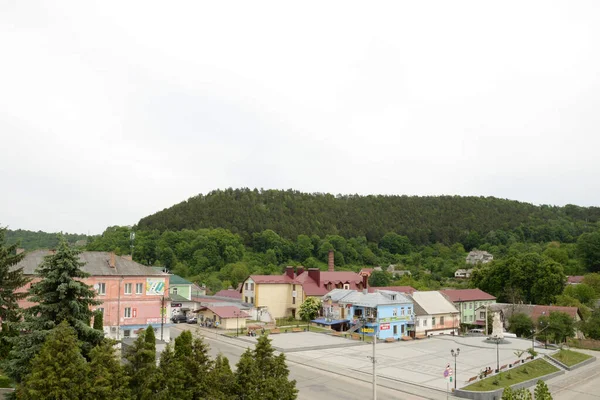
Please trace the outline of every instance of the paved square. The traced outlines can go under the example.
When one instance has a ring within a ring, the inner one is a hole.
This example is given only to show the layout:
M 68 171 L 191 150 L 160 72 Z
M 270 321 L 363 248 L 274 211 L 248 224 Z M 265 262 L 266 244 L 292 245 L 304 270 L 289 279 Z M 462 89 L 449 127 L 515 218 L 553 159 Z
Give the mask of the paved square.
M 358 346 L 367 346 L 366 343 L 335 336 L 329 334 L 310 332 L 299 332 L 289 333 L 275 334 L 268 335 L 271 340 L 271 345 L 279 351 L 288 352 L 327 349 Z M 248 342 L 255 343 L 259 337 L 251 337 L 245 336 L 239 338 Z
M 386 343 L 379 343 L 376 348 L 377 368 L 378 375 L 400 381 L 404 381 L 442 390 L 446 389 L 446 381 L 443 377 L 443 372 L 449 363 L 454 370 L 454 360 L 449 350 L 460 348 L 460 354 L 456 360 L 457 364 L 454 374 L 457 378 L 457 387 L 465 386 L 469 378 L 475 376 L 482 370 L 488 367 L 495 369 L 497 364 L 497 351 L 496 344 L 488 342 L 482 337 L 467 337 L 438 336 L 416 341 Z M 372 355 L 372 347 L 369 343 L 358 346 L 351 346 L 301 351 L 297 350 L 286 356 L 292 360 L 296 359 L 306 363 L 315 362 L 323 363 L 334 369 L 349 369 L 370 373 L 372 365 L 368 357 Z M 531 348 L 531 340 L 510 338 L 498 346 L 499 366 L 512 363 L 518 359 L 516 351 Z M 294 336 L 300 334 L 291 334 L 281 338 L 282 341 L 288 341 L 287 336 L 292 336 L 294 346 L 304 345 L 308 347 L 317 346 L 316 342 L 309 344 L 310 340 L 325 340 L 320 333 L 297 342 Z M 540 353 L 549 353 L 554 350 L 535 349 Z M 336 341 L 344 340 L 351 344 L 352 341 L 335 337 L 330 337 Z

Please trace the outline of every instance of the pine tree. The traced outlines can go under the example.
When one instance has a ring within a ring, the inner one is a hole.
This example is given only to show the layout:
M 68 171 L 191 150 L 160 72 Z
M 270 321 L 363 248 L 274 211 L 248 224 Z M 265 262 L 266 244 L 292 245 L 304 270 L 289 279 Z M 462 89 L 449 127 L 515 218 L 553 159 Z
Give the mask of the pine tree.
M 535 400 L 552 400 L 552 397 L 549 390 L 547 385 L 544 381 L 540 380 L 538 380 L 538 381 L 535 388 L 534 393 Z
M 185 377 L 185 387 L 192 399 L 200 399 L 205 397 L 208 392 L 212 389 L 208 383 L 208 375 L 213 365 L 213 363 L 208 354 L 208 347 L 201 338 L 193 338 L 190 331 L 183 331 L 175 340 L 175 356 L 186 368 L 181 372 Z
M 65 320 L 76 330 L 83 356 L 88 356 L 90 350 L 103 339 L 103 333 L 90 327 L 89 323 L 92 315 L 91 307 L 101 303 L 95 299 L 96 292 L 89 286 L 80 280 L 90 276 L 81 270 L 82 264 L 78 257 L 79 251 L 70 248 L 62 237 L 59 246 L 55 254 L 46 257 L 44 261 L 37 270 L 37 274 L 41 279 L 30 287 L 28 300 L 36 304 L 24 311 L 25 319 L 19 326 L 20 330 L 28 332 L 11 340 L 14 346 L 9 355 L 8 360 L 4 367 L 6 373 L 17 382 L 21 382 L 23 378 L 29 371 L 29 362 L 39 351 L 49 331 Z
M 96 310 L 94 314 L 94 318 L 93 327 L 95 330 L 104 331 L 103 328 L 103 312 Z
M 235 395 L 235 376 L 231 369 L 228 358 L 219 353 L 214 362 L 213 368 L 210 372 L 208 377 L 209 385 L 208 386 L 212 389 L 210 393 L 211 398 L 219 400 L 232 399 Z
M 156 340 L 155 336 L 154 329 L 151 325 L 148 325 L 148 326 L 144 332 L 144 336 L 145 340 L 146 343 L 153 352 L 156 352 Z
M 191 399 L 191 395 L 186 389 L 187 377 L 184 373 L 186 366 L 177 358 L 171 345 L 169 343 L 161 354 L 158 374 L 159 376 L 158 380 L 160 389 L 157 395 L 157 399 Z
M 156 366 L 156 353 L 154 347 L 146 342 L 146 338 L 145 331 L 142 331 L 131 346 L 127 349 L 125 358 L 128 362 L 125 367 L 126 373 L 130 380 L 129 385 L 134 399 L 142 400 L 154 398 L 156 390 L 157 369 Z
M 16 292 L 16 290 L 24 286 L 29 282 L 28 278 L 24 276 L 22 268 L 15 267 L 23 258 L 25 254 L 16 254 L 16 245 L 5 247 L 5 229 L 0 227 L 0 319 L 2 324 L 0 334 L 0 360 L 5 358 L 11 349 L 11 345 L 8 339 L 17 335 L 18 331 L 12 325 L 20 319 L 20 310 L 18 305 L 18 301 L 26 297 L 27 292 Z
M 31 363 L 31 370 L 17 390 L 17 397 L 24 400 L 53 399 L 77 400 L 86 398 L 89 390 L 88 372 L 89 368 L 81 352 L 77 342 L 77 336 L 75 331 L 65 320 L 49 333 L 46 341 Z
M 240 359 L 237 366 L 236 377 L 236 390 L 238 396 L 247 399 L 290 400 L 296 399 L 298 391 L 295 386 L 296 380 L 289 381 L 289 371 L 285 362 L 285 356 L 282 352 L 279 356 L 274 356 L 274 351 L 267 336 L 260 336 L 253 351 L 247 350 Z
M 128 385 L 128 378 L 125 374 L 124 369 L 116 355 L 114 346 L 115 342 L 106 338 L 97 346 L 91 350 L 89 366 L 90 368 L 90 374 L 89 378 L 91 387 L 89 394 L 90 399 L 99 400 L 126 400 L 131 398 L 131 394 Z

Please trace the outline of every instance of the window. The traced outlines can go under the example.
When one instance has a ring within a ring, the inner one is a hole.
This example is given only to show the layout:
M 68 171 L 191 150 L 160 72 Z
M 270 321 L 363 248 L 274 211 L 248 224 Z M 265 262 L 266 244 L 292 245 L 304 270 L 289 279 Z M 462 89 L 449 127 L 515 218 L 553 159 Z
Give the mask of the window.
M 469 303 L 468 304 L 468 308 L 471 309 L 473 308 L 473 303 L 471 302 Z
M 412 309 L 410 306 L 407 310 L 407 315 L 412 315 Z
M 393 335 L 397 335 L 398 332 L 397 331 L 398 326 L 397 325 L 393 325 Z
M 97 290 L 99 295 L 105 295 L 106 293 L 106 287 L 105 283 L 98 283 L 97 286 Z
M 136 294 L 142 294 L 143 292 L 143 283 L 136 283 Z
M 131 330 L 127 329 L 123 331 L 124 333 L 124 337 L 130 337 L 131 335 Z
M 124 312 L 124 318 L 131 318 L 131 308 L 129 307 L 125 307 Z
M 293 296 L 292 299 L 292 304 L 296 304 L 296 296 Z
M 123 293 L 127 294 L 131 294 L 132 292 L 132 284 L 130 283 L 126 283 L 124 288 L 125 292 Z
M 349 290 L 350 289 L 350 285 L 348 284 L 344 284 L 343 288 L 346 290 Z
M 396 295 L 394 294 L 392 295 L 391 296 L 391 300 L 396 300 Z
M 245 284 L 245 290 L 249 290 L 249 284 L 247 281 Z
M 469 317 L 469 321 L 472 322 L 473 320 L 473 315 L 470 315 Z
M 397 316 L 397 309 L 395 308 L 393 309 L 392 310 L 392 316 L 395 316 L 393 317 Z
M 244 302 L 247 303 L 248 303 L 248 298 L 246 295 L 244 298 Z
M 250 290 L 253 291 L 254 289 L 254 283 L 251 283 L 250 286 Z
M 401 315 L 404 316 L 405 314 L 405 309 L 403 308 L 401 308 Z
M 432 326 L 433 328 L 436 324 L 436 320 L 435 317 L 432 317 Z
M 251 297 L 250 299 L 250 303 L 253 304 L 254 304 L 254 297 Z
M 416 319 L 416 327 L 419 327 L 420 325 L 420 320 L 418 319 Z
M 485 312 L 480 312 L 480 318 L 481 320 L 485 319 Z
M 176 288 L 172 288 L 172 294 L 177 294 L 178 292 L 178 288 L 174 287 Z
M 439 324 L 440 322 L 440 325 L 444 325 L 444 318 L 442 315 L 440 318 Z
M 427 319 L 424 319 L 423 321 L 423 325 L 424 327 L 427 326 Z

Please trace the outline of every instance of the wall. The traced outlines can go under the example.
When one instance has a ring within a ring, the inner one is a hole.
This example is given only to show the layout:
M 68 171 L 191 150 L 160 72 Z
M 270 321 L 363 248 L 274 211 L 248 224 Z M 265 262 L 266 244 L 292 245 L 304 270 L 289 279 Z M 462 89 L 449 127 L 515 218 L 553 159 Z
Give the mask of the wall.
M 282 318 L 291 315 L 291 299 L 292 285 L 288 284 L 257 284 L 255 287 L 255 307 L 267 307 L 270 313 L 273 318 Z
M 483 305 L 487 304 L 491 304 L 495 303 L 495 300 L 476 300 L 478 301 L 460 302 L 454 302 L 455 306 L 459 309 L 461 317 L 461 322 L 467 324 L 474 324 L 478 319 L 475 313 L 475 309 Z
M 175 284 L 170 286 L 169 294 L 170 293 L 174 293 L 174 289 L 177 289 L 177 294 L 189 300 L 191 300 L 191 285 L 188 284 L 182 285 Z
M 416 336 L 443 334 L 450 334 L 458 329 L 459 322 L 458 315 L 454 315 L 449 313 L 444 314 L 428 315 L 422 315 L 416 316 L 415 327 Z M 442 317 L 444 317 L 444 324 L 440 323 Z M 435 318 L 436 325 L 433 325 L 433 317 Z M 426 320 L 426 326 L 424 324 Z
M 221 318 L 217 315 L 208 309 L 203 311 L 198 312 L 198 322 L 200 323 L 202 315 L 204 320 L 204 321 L 208 320 L 219 321 L 219 329 L 230 330 L 234 330 L 238 327 L 243 330 L 246 326 L 246 318 Z
M 377 308 L 378 316 L 377 321 L 379 324 L 378 333 L 377 337 L 381 339 L 392 338 L 398 339 L 404 336 L 408 336 L 408 322 L 412 320 L 412 313 L 413 307 L 412 302 L 408 304 L 386 305 L 381 305 Z M 382 329 L 382 327 L 386 327 L 389 323 L 389 329 Z M 396 327 L 396 334 L 394 334 L 394 327 Z M 394 315 L 394 310 L 396 311 L 396 315 Z

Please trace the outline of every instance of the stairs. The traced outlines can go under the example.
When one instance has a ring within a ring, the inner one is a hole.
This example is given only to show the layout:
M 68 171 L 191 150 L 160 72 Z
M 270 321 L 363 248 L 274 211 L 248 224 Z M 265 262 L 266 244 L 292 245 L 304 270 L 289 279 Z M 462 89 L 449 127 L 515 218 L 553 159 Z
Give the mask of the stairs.
M 357 324 L 353 325 L 350 329 L 345 332 L 347 333 L 351 333 L 355 332 L 359 329 L 364 326 L 364 322 L 363 321 L 359 321 Z

